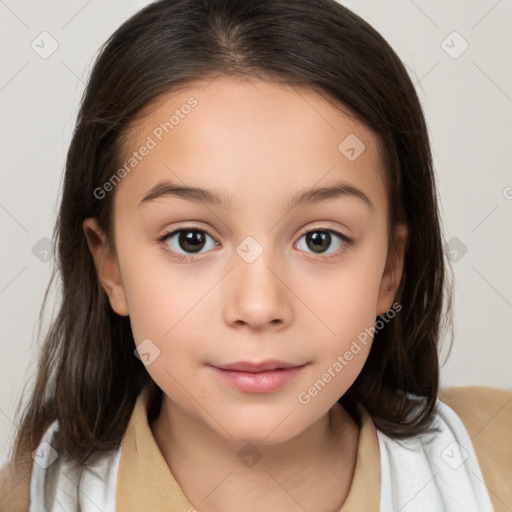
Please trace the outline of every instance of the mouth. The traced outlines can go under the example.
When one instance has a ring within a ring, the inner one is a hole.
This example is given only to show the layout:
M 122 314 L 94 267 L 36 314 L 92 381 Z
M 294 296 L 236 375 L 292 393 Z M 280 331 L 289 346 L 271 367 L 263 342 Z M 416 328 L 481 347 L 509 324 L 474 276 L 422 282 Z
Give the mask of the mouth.
M 257 362 L 244 361 L 223 365 L 209 365 L 213 372 L 218 377 L 225 383 L 241 391 L 252 393 L 269 393 L 278 390 L 297 377 L 303 370 L 308 363 L 302 364 L 296 364 L 273 360 Z

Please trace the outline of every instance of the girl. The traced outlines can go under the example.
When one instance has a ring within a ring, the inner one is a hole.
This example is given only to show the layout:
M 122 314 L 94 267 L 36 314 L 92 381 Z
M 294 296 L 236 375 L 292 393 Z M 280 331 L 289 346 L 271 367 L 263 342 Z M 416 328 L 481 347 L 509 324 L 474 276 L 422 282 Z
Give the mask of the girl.
M 149 5 L 121 26 L 103 47 L 87 85 L 68 155 L 61 207 L 55 233 L 63 295 L 59 313 L 46 339 L 31 400 L 23 417 L 1 498 L 5 510 L 158 511 L 493 511 L 472 441 L 458 416 L 438 398 L 438 345 L 444 305 L 445 271 L 430 148 L 425 120 L 413 86 L 398 56 L 372 27 L 333 0 L 161 0 Z

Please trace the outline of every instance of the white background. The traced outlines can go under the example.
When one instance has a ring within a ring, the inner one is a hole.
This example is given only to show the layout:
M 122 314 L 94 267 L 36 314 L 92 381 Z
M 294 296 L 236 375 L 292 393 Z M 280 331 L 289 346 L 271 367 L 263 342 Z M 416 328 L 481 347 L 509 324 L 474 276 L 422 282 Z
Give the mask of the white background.
M 511 162 L 512 88 L 511 79 L 512 47 L 510 39 L 512 4 L 510 0 L 449 1 L 403 0 L 349 0 L 341 2 L 372 24 L 387 39 L 406 64 L 422 101 L 432 138 L 446 240 L 456 237 L 468 250 L 453 266 L 455 278 L 455 333 L 453 349 L 442 371 L 442 385 L 485 385 L 512 389 L 512 181 Z M 1 135 L 0 222 L 2 241 L 0 272 L 0 315 L 1 337 L 0 379 L 0 465 L 4 462 L 14 429 L 14 414 L 25 381 L 32 383 L 38 347 L 36 336 L 39 310 L 53 261 L 42 262 L 31 250 L 44 237 L 51 238 L 65 157 L 82 91 L 99 45 L 126 19 L 147 3 L 141 0 L 101 2 L 97 0 L 45 1 L 0 0 L 0 39 L 2 50 L 0 76 Z M 41 58 L 30 45 L 45 30 L 58 42 L 58 49 L 47 59 Z M 442 48 L 449 44 L 452 53 L 463 49 L 464 40 L 450 35 L 456 30 L 470 46 L 455 59 Z

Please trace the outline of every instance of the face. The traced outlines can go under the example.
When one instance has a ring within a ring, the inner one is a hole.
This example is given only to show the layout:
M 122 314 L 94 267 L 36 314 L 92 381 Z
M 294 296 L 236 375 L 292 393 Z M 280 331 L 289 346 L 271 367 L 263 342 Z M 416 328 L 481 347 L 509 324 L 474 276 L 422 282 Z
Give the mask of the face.
M 198 84 L 168 95 L 135 126 L 126 149 L 125 173 L 119 171 L 115 187 L 104 186 L 105 193 L 114 193 L 114 241 L 117 255 L 110 253 L 94 218 L 83 223 L 102 283 L 117 314 L 130 316 L 134 338 L 150 376 L 163 391 L 167 405 L 227 438 L 253 443 L 277 443 L 295 437 L 325 415 L 356 379 L 368 356 L 372 340 L 361 343 L 361 334 L 375 325 L 375 318 L 390 308 L 400 276 L 400 260 L 388 257 L 388 206 L 377 138 L 367 129 L 314 92 L 261 81 L 220 77 L 208 85 Z

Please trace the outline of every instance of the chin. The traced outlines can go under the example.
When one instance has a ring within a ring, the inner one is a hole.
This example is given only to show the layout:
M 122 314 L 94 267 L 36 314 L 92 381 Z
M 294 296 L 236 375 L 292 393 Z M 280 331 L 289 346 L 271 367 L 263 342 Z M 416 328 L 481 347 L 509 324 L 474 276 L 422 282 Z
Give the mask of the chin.
M 304 429 L 297 424 L 291 425 L 286 421 L 282 420 L 287 416 L 266 417 L 265 421 L 261 421 L 261 416 L 255 417 L 246 416 L 243 420 L 239 418 L 230 421 L 226 421 L 227 428 L 231 437 L 221 428 L 217 425 L 210 425 L 217 433 L 228 440 L 233 442 L 257 444 L 262 445 L 274 445 L 284 443 L 292 439 L 301 433 Z
M 252 431 L 236 433 L 233 433 L 233 437 L 229 439 L 232 441 L 242 443 L 248 443 L 258 445 L 268 445 L 268 446 L 281 444 L 289 441 L 299 433 L 298 431 L 295 435 L 289 432 L 282 433 L 277 435 L 274 434 L 268 435 L 268 432 L 262 432 L 256 431 L 255 432 L 253 428 Z

